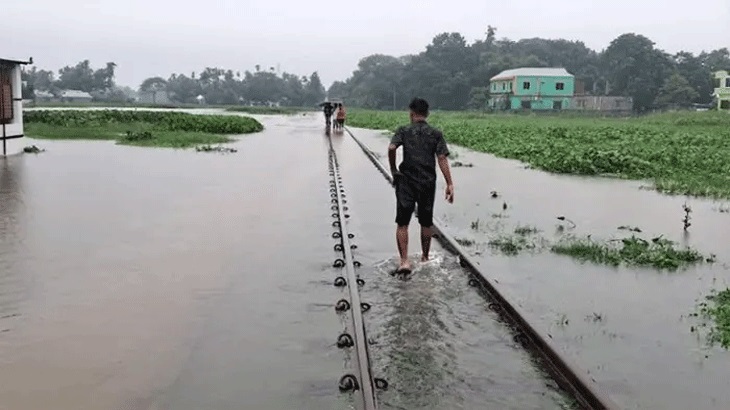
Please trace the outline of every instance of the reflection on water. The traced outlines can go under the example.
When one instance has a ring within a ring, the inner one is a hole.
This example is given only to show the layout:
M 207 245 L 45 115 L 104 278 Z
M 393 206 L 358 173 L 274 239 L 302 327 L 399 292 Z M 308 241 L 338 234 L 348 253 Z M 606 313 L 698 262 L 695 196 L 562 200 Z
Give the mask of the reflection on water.
M 10 332 L 14 323 L 22 314 L 20 307 L 25 289 L 25 279 L 22 265 L 25 253 L 23 248 L 25 242 L 23 233 L 25 221 L 25 214 L 23 204 L 22 180 L 24 163 L 22 157 L 15 156 L 4 158 L 0 157 L 0 333 Z
M 414 273 L 414 278 L 407 282 L 399 282 L 388 286 L 384 302 L 392 308 L 384 317 L 379 343 L 388 347 L 380 352 L 387 356 L 379 359 L 388 363 L 382 368 L 393 386 L 393 393 L 389 394 L 386 404 L 392 408 L 445 408 L 440 400 L 447 396 L 443 391 L 454 372 L 456 365 L 454 352 L 446 341 L 454 336 L 443 322 L 439 313 L 439 308 L 443 309 L 444 295 L 439 293 L 440 287 L 432 282 L 437 273 L 432 269 L 427 268 Z M 376 273 L 382 277 L 387 276 L 387 271 L 381 270 Z
M 338 408 L 342 398 L 336 387 L 342 368 L 342 354 L 331 344 L 341 327 L 332 309 L 306 309 L 313 304 L 330 302 L 333 296 L 329 269 L 322 269 L 332 255 L 326 152 L 320 128 L 295 116 L 289 120 L 265 119 L 267 131 L 241 138 L 236 155 L 220 155 L 181 150 L 116 146 L 113 142 L 55 141 L 26 141 L 47 149 L 42 155 L 0 159 L 0 332 L 0 360 L 0 409 L 25 410 L 147 409 Z

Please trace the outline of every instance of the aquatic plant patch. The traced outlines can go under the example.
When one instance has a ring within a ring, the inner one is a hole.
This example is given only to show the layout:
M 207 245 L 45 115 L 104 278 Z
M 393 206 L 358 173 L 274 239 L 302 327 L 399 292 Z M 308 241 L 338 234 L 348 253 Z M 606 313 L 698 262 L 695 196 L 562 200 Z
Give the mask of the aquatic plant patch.
M 567 237 L 550 247 L 553 253 L 570 256 L 579 260 L 584 261 L 615 266 L 623 264 L 640 267 L 650 267 L 667 270 L 676 270 L 682 267 L 697 263 L 708 262 L 714 262 L 714 255 L 705 256 L 695 249 L 677 247 L 675 243 L 660 237 L 654 238 L 648 241 L 632 235 L 628 238 L 606 241 L 597 241 L 589 237 L 583 238 Z
M 202 144 L 214 144 L 234 141 L 225 135 L 245 134 L 262 131 L 264 127 L 257 120 L 248 117 L 229 115 L 199 115 L 178 112 L 135 110 L 32 110 L 23 113 L 28 135 L 39 138 L 60 139 L 84 139 L 117 140 L 120 144 L 163 147 L 184 148 Z
M 730 288 L 727 288 L 719 292 L 714 289 L 711 291 L 710 295 L 706 296 L 704 301 L 698 304 L 698 311 L 690 316 L 698 317 L 703 320 L 699 327 L 706 329 L 706 339 L 709 345 L 713 345 L 718 344 L 726 349 L 730 348 Z M 699 332 L 698 328 L 693 326 L 691 332 Z
M 726 198 L 730 198 L 730 116 L 712 112 L 672 113 L 627 119 L 613 118 L 578 118 L 566 116 L 538 116 L 504 115 L 452 112 L 434 112 L 428 121 L 443 130 L 448 143 L 507 158 L 520 160 L 535 168 L 562 174 L 601 175 L 640 180 L 651 180 L 656 189 L 667 193 Z M 393 130 L 409 121 L 406 112 L 351 110 L 347 120 L 351 126 L 373 129 Z

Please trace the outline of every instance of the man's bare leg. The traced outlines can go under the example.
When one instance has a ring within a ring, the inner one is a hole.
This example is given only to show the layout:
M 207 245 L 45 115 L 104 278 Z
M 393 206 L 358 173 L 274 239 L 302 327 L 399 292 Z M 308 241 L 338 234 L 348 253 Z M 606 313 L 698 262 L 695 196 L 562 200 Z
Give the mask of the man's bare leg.
M 407 224 L 406 226 L 398 226 L 396 230 L 396 234 L 397 244 L 400 256 L 399 270 L 404 269 L 411 269 L 410 262 L 408 258 L 408 228 Z
M 433 232 L 432 227 L 427 227 L 421 226 L 421 234 L 422 256 L 421 261 L 425 262 L 429 260 L 429 256 L 431 240 Z

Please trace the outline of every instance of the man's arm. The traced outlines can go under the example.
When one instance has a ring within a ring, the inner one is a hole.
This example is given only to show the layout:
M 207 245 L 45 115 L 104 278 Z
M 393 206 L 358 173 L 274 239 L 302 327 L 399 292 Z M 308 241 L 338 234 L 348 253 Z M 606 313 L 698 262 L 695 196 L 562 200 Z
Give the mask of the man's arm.
M 450 166 L 448 160 L 449 153 L 448 147 L 442 134 L 439 132 L 436 148 L 436 152 L 438 164 L 441 171 L 444 176 L 447 186 L 446 185 L 445 195 L 446 199 L 449 203 L 453 203 L 454 192 L 454 188 L 450 170 Z
M 450 166 L 446 155 L 440 155 L 436 158 L 438 158 L 438 164 L 441 171 L 445 179 L 447 186 L 453 186 L 453 183 L 450 170 Z
M 398 146 L 392 143 L 389 145 L 388 152 L 388 157 L 391 174 L 394 177 L 397 172 L 396 161 L 396 153 Z
M 398 171 L 396 164 L 396 152 L 397 148 L 403 144 L 402 140 L 401 129 L 398 129 L 394 134 L 389 145 L 388 152 L 388 157 L 391 174 L 394 179 Z

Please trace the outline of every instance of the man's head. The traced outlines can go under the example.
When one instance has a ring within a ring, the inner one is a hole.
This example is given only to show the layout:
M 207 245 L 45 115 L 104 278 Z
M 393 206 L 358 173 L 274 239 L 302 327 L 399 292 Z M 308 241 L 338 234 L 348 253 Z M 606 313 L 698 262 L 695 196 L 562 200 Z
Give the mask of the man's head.
M 429 105 L 427 101 L 421 98 L 414 98 L 409 105 L 410 113 L 410 118 L 412 122 L 415 121 L 422 120 L 428 117 L 429 113 Z

